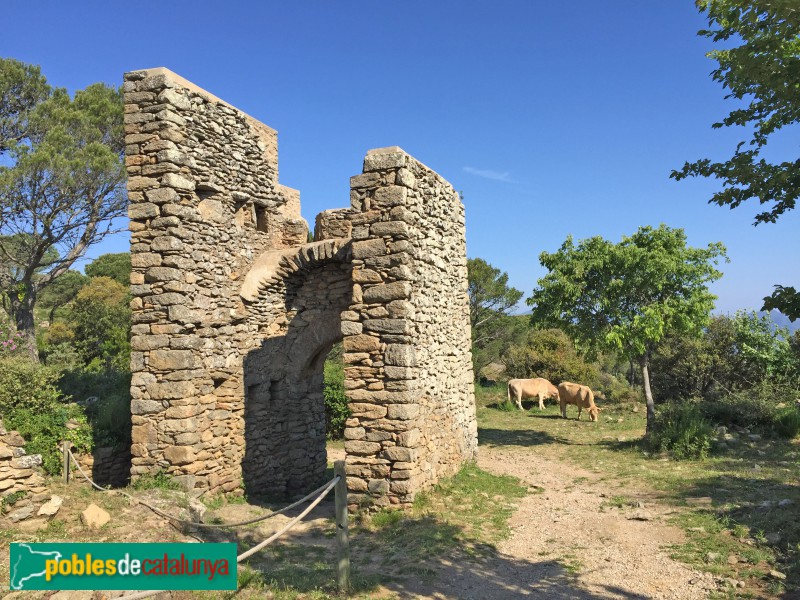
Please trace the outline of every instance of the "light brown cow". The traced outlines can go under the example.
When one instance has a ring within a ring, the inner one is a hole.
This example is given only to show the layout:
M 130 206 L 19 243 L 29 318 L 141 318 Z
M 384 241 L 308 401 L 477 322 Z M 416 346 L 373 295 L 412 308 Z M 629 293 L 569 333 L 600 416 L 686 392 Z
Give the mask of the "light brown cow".
M 557 399 L 559 395 L 558 390 L 549 380 L 542 378 L 536 378 L 532 379 L 513 379 L 508 382 L 508 401 L 510 402 L 513 394 L 517 407 L 522 410 L 522 400 L 530 398 L 538 398 L 540 411 L 544 409 L 544 399 L 552 397 Z
M 580 421 L 582 409 L 587 408 L 592 422 L 596 422 L 601 409 L 596 406 L 594 402 L 594 395 L 592 391 L 588 386 L 567 382 L 561 382 L 558 387 L 560 406 L 562 417 L 566 419 L 566 406 L 569 404 L 577 406 L 578 410 L 578 418 Z

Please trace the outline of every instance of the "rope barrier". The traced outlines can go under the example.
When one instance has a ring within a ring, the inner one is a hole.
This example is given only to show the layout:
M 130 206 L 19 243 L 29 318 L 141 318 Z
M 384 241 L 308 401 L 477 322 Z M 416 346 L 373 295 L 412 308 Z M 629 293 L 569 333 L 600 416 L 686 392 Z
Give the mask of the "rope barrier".
M 337 475 L 329 482 L 318 488 L 303 498 L 288 506 L 264 516 L 244 522 L 231 524 L 208 524 L 188 521 L 172 516 L 149 504 L 140 500 L 125 492 L 103 488 L 94 482 L 83 470 L 71 450 L 67 449 L 79 472 L 92 486 L 102 492 L 115 492 L 127 497 L 145 506 L 161 516 L 171 520 L 195 526 L 218 527 L 232 527 L 255 523 L 284 512 L 306 501 L 315 495 L 319 494 L 313 502 L 296 517 L 289 522 L 282 528 L 271 536 L 250 549 L 237 556 L 237 564 L 271 544 L 292 528 L 318 505 L 340 480 L 341 476 Z M 131 595 L 121 596 L 117 600 L 143 600 L 164 592 L 167 590 L 139 591 Z
M 80 473 L 93 487 L 102 492 L 107 493 L 113 492 L 124 496 L 148 508 L 157 514 L 167 519 L 190 526 L 209 528 L 226 528 L 244 526 L 260 522 L 287 511 L 307 501 L 325 489 L 328 484 L 324 484 L 297 501 L 283 508 L 249 520 L 232 523 L 205 523 L 185 520 L 169 514 L 162 511 L 158 508 L 121 490 L 113 490 L 104 488 L 95 483 L 83 470 L 71 450 L 67 451 Z

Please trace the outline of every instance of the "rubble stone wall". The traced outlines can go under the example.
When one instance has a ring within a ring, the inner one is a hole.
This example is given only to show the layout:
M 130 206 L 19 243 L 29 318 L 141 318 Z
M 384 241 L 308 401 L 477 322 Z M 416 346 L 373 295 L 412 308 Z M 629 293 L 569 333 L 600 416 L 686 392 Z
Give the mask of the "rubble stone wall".
M 355 502 L 368 501 L 378 505 L 409 504 L 417 491 L 454 472 L 465 460 L 474 459 L 477 445 L 467 290 L 464 209 L 459 197 L 448 182 L 395 146 L 370 151 L 364 160 L 364 173 L 351 179 L 353 278 L 353 304 L 343 316 L 346 383 L 353 413 L 345 433 L 349 481 Z
M 0 505 L 0 518 L 5 518 L 14 523 L 31 517 L 41 504 L 47 500 L 50 496 L 41 470 L 42 458 L 40 454 L 28 455 L 24 449 L 25 441 L 17 431 L 6 431 L 0 419 L 0 497 L 3 501 Z
M 313 243 L 308 241 L 308 226 L 300 215 L 299 193 L 278 183 L 277 132 L 164 68 L 127 73 L 124 82 L 126 147 L 132 263 L 132 476 L 164 470 L 188 486 L 226 492 L 244 490 L 253 495 L 298 494 L 321 483 L 326 469 L 324 404 L 322 390 L 324 360 L 334 343 L 343 341 L 348 395 L 353 415 L 347 426 L 348 485 L 356 500 L 375 505 L 408 504 L 416 493 L 475 455 L 476 437 L 467 301 L 463 205 L 447 181 L 396 147 L 370 151 L 364 161 L 364 173 L 352 179 L 351 208 L 325 211 L 317 218 Z

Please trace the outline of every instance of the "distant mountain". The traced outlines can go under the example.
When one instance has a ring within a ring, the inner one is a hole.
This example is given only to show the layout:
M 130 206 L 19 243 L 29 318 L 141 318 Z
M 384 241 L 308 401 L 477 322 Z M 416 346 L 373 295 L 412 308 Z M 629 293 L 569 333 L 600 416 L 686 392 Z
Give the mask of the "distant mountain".
M 800 320 L 796 320 L 793 324 L 788 317 L 776 310 L 772 310 L 769 314 L 770 318 L 775 325 L 782 328 L 788 328 L 791 332 L 800 329 Z M 763 310 L 759 315 L 767 314 Z

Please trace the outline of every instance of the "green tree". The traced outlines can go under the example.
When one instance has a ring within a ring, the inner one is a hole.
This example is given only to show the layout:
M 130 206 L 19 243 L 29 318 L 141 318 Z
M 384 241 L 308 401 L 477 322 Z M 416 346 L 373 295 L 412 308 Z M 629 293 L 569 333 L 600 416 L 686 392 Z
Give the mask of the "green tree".
M 80 290 L 74 302 L 70 317 L 70 322 L 74 329 L 77 349 L 86 365 L 93 370 L 114 368 L 121 371 L 128 370 L 130 361 L 130 334 L 131 316 L 128 288 L 107 277 L 96 277 Z
M 527 378 L 542 377 L 557 385 L 563 381 L 576 382 L 594 387 L 597 383 L 599 375 L 597 367 L 583 359 L 577 352 L 571 339 L 560 329 L 534 329 L 529 332 L 525 345 L 512 345 L 503 356 L 509 378 Z
M 131 265 L 131 255 L 127 252 L 122 253 L 103 254 L 86 266 L 85 271 L 86 275 L 90 277 L 96 277 L 105 276 L 113 279 L 122 285 L 128 287 L 130 283 Z
M 75 299 L 79 291 L 87 283 L 87 278 L 76 270 L 68 270 L 60 276 L 53 280 L 49 286 L 43 288 L 39 296 L 39 306 L 49 310 L 49 321 L 52 327 L 55 318 L 55 314 L 57 310 L 67 305 Z
M 112 220 L 125 214 L 126 204 L 124 190 L 122 97 L 118 90 L 96 83 L 71 98 L 65 89 L 50 89 L 38 68 L 12 59 L 0 59 L 0 228 L 0 255 L 17 275 L 6 293 L 11 314 L 18 328 L 27 337 L 32 359 L 38 360 L 35 348 L 34 310 L 40 292 L 68 270 L 91 246 L 113 231 Z M 58 255 L 51 261 L 47 257 L 55 249 Z
M 658 228 L 642 227 L 633 235 L 615 244 L 598 236 L 581 241 L 576 245 L 570 236 L 556 253 L 541 253 L 539 262 L 550 271 L 539 282 L 528 302 L 533 308 L 532 323 L 537 326 L 561 328 L 576 341 L 578 348 L 594 353 L 604 350 L 617 351 L 635 360 L 641 369 L 647 406 L 647 430 L 652 431 L 655 415 L 649 375 L 650 359 L 656 344 L 670 331 L 699 332 L 708 322 L 715 296 L 709 292 L 706 284 L 721 277 L 722 273 L 713 267 L 726 254 L 721 243 L 711 244 L 705 249 L 687 247 L 685 231 L 662 226 Z
M 479 258 L 468 259 L 468 295 L 469 299 L 473 362 L 476 374 L 487 364 L 498 358 L 502 350 L 514 339 L 520 328 L 520 323 L 508 314 L 523 296 L 522 292 L 508 285 L 508 275 Z
M 714 194 L 709 202 L 734 208 L 753 197 L 768 208 L 755 216 L 755 224 L 773 223 L 784 213 L 794 208 L 800 192 L 800 158 L 790 158 L 781 162 L 769 162 L 760 156 L 774 132 L 800 124 L 800 12 L 796 0 L 697 0 L 698 9 L 707 15 L 710 28 L 697 33 L 716 42 L 731 42 L 730 47 L 713 50 L 707 55 L 719 65 L 711 73 L 713 79 L 729 90 L 727 97 L 740 102 L 722 121 L 713 124 L 714 128 L 737 126 L 746 128 L 748 139 L 741 141 L 730 159 L 719 163 L 704 159 L 685 163 L 681 170 L 671 172 L 671 177 L 680 180 L 691 176 L 712 177 L 723 180 L 723 188 Z M 764 310 L 778 309 L 793 321 L 800 316 L 800 294 L 792 287 L 776 286 L 775 292 L 765 299 Z

